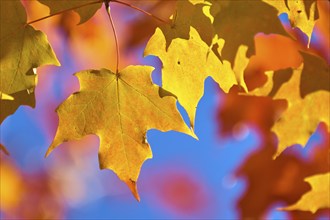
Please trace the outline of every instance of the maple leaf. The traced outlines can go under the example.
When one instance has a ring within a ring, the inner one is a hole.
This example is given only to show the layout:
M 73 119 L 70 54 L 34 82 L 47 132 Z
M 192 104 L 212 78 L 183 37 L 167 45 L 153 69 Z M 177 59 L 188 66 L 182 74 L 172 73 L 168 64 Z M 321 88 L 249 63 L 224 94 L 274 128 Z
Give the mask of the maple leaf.
M 223 45 L 223 39 L 219 38 L 218 33 L 215 27 L 218 27 L 214 23 L 215 19 L 214 16 L 220 11 L 219 6 L 216 1 L 196 0 L 186 0 L 182 1 L 178 1 L 175 14 L 171 17 L 172 21 L 171 25 L 167 24 L 160 27 L 166 39 L 166 50 L 174 39 L 179 38 L 189 40 L 190 36 L 190 28 L 192 27 L 197 30 L 200 37 L 212 50 L 217 57 L 222 61 L 223 59 L 221 51 Z M 249 61 L 246 56 L 248 48 L 244 45 L 238 45 L 232 58 L 236 60 L 232 64 L 240 86 L 244 89 L 246 89 L 246 87 L 243 80 L 241 80 L 243 76 L 243 72 Z
M 80 18 L 80 24 L 81 24 L 87 21 L 92 17 L 93 17 L 96 12 L 101 8 L 103 0 L 81 0 L 77 1 L 67 0 L 39 0 L 39 2 L 43 4 L 48 6 L 50 9 L 50 13 L 53 14 L 72 8 L 75 8 L 74 11 L 79 14 Z
M 266 137 L 261 143 L 259 149 L 251 154 L 235 173 L 247 180 L 247 188 L 237 204 L 241 214 L 240 218 L 243 219 L 247 218 L 260 219 L 267 211 L 273 205 L 280 202 L 284 202 L 288 204 L 292 204 L 298 201 L 302 195 L 310 190 L 309 185 L 304 180 L 305 176 L 310 176 L 319 173 L 329 172 L 328 159 L 328 154 L 330 149 L 329 140 L 329 132 L 323 123 L 319 130 L 322 137 L 322 141 L 313 146 L 309 146 L 308 153 L 308 158 L 302 157 L 297 155 L 303 155 L 307 152 L 299 146 L 296 146 L 288 148 L 274 160 L 272 157 L 276 151 L 276 144 L 272 137 Z M 315 216 L 311 216 L 310 213 L 296 211 L 287 214 L 295 217 L 289 219 L 319 219 Z
M 181 105 L 185 108 L 190 119 L 190 124 L 193 129 L 194 124 L 196 109 L 199 101 L 203 95 L 204 89 L 204 82 L 207 77 L 210 76 L 216 81 L 225 92 L 228 92 L 232 85 L 237 84 L 237 80 L 229 62 L 227 61 L 221 62 L 206 43 L 201 38 L 195 29 L 191 26 L 189 40 L 182 39 L 178 38 L 173 40 L 173 41 L 166 51 L 166 37 L 158 27 L 149 41 L 144 51 L 144 55 L 154 55 L 160 58 L 163 64 L 162 73 L 162 85 L 164 89 L 176 95 Z
M 315 130 L 320 122 L 325 122 L 329 128 L 330 122 L 330 114 L 329 116 L 330 103 L 324 100 L 330 100 L 329 85 L 329 65 L 324 62 L 321 58 L 305 53 L 301 53 L 304 59 L 304 63 L 298 68 L 293 70 L 293 74 L 289 80 L 281 85 L 277 85 L 273 83 L 272 78 L 275 72 L 267 72 L 268 76 L 268 82 L 262 87 L 252 91 L 251 94 L 262 96 L 268 95 L 272 96 L 274 100 L 285 100 L 289 103 L 287 108 L 275 123 L 271 130 L 277 134 L 279 142 L 277 154 L 278 155 L 286 148 L 294 144 L 298 144 L 305 146 L 310 136 Z
M 316 175 L 311 176 L 307 178 L 305 178 L 305 181 L 309 183 L 311 185 L 312 189 L 306 193 L 301 197 L 299 201 L 294 204 L 284 208 L 281 209 L 284 210 L 295 210 L 310 211 L 314 213 L 318 210 L 324 208 L 330 208 L 330 172 L 328 172 L 328 173 Z
M 239 1 L 227 0 L 223 1 L 217 0 L 212 0 L 213 4 L 220 8 L 219 12 L 214 17 L 214 21 L 213 25 L 215 29 L 215 32 L 219 37 L 224 39 L 226 43 L 221 53 L 221 57 L 233 63 L 238 49 L 241 44 L 248 46 L 247 56 L 249 57 L 256 52 L 254 52 L 254 36 L 258 33 L 262 32 L 266 34 L 271 33 L 286 35 L 286 33 L 279 19 L 278 18 L 276 9 L 260 0 L 246 1 Z
M 82 71 L 76 74 L 80 82 L 81 87 L 80 91 L 72 95 L 65 101 L 61 104 L 57 110 L 59 117 L 59 126 L 53 142 L 48 149 L 47 155 L 57 146 L 63 142 L 71 140 L 78 140 L 86 135 L 95 134 L 100 138 L 99 160 L 101 169 L 107 168 L 113 170 L 118 176 L 123 181 L 127 184 L 137 199 L 139 199 L 136 186 L 136 182 L 138 178 L 141 167 L 144 161 L 152 157 L 152 153 L 149 145 L 146 139 L 146 131 L 153 128 L 163 131 L 174 130 L 188 134 L 193 135 L 189 129 L 185 124 L 175 106 L 175 98 L 168 96 L 161 98 L 158 93 L 164 94 L 161 88 L 153 84 L 150 77 L 153 68 L 148 66 L 129 66 L 122 71 L 117 75 L 107 69 Z
M 292 27 L 294 28 L 298 28 L 306 34 L 308 38 L 308 44 L 309 46 L 310 42 L 315 23 L 317 18 L 317 5 L 315 0 L 281 0 L 277 1 L 271 0 L 262 0 L 265 2 L 270 5 L 271 5 L 277 9 L 279 15 L 284 13 L 288 14 L 289 19 Z
M 1 69 L 1 86 L 0 90 L 5 93 L 10 95 L 16 92 L 29 89 L 34 88 L 36 84 L 35 68 L 47 64 L 60 65 L 52 49 L 47 40 L 46 36 L 41 31 L 37 31 L 31 26 L 26 24 L 26 14 L 24 8 L 19 0 L 14 0 L 12 1 L 1 1 L 1 33 L 0 37 L 1 47 L 0 61 Z
M 276 202 L 283 201 L 290 203 L 297 201 L 302 194 L 308 191 L 308 185 L 302 181 L 305 174 L 305 170 L 300 168 L 303 166 L 303 161 L 295 157 L 296 156 L 282 154 L 275 160 L 271 159 L 276 150 L 276 145 L 268 140 L 261 144 L 263 146 L 250 156 L 241 166 L 237 172 L 238 176 L 243 177 L 247 180 L 248 186 L 245 192 L 239 200 L 237 204 L 240 211 L 240 219 L 251 218 L 256 219 L 260 219 L 271 205 Z
M 264 135 L 268 135 L 271 128 L 276 118 L 278 118 L 279 113 L 283 111 L 283 107 L 285 110 L 285 101 L 281 100 L 273 100 L 269 97 L 264 97 L 250 96 L 240 95 L 232 91 L 221 98 L 221 104 L 218 111 L 218 121 L 219 133 L 223 136 L 234 135 L 239 131 L 240 125 L 245 124 L 251 125 L 258 128 L 259 131 Z

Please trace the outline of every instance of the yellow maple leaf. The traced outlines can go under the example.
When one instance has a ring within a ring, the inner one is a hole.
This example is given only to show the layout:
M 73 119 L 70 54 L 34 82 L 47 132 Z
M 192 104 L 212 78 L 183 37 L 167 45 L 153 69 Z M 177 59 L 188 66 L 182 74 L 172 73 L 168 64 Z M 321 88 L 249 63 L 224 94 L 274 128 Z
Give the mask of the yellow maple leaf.
M 274 84 L 273 79 L 274 71 L 267 72 L 268 80 L 264 86 L 250 92 L 250 94 L 261 96 L 271 95 L 274 100 L 286 100 L 288 104 L 287 108 L 274 123 L 272 130 L 277 136 L 279 141 L 278 148 L 276 155 L 277 156 L 288 147 L 295 144 L 299 144 L 305 146 L 310 136 L 316 129 L 320 122 L 325 122 L 329 129 L 330 121 L 330 110 L 329 73 L 329 65 L 324 62 L 321 58 L 306 53 L 302 53 L 305 62 L 298 68 L 293 70 L 293 74 L 289 80 L 281 85 Z M 282 72 L 278 72 L 278 74 L 285 74 Z
M 94 0 L 81 0 L 77 1 L 69 0 L 55 0 L 57 1 L 51 0 L 39 0 L 39 2 L 43 4 L 48 6 L 50 9 L 50 13 L 53 14 L 72 8 L 76 8 L 73 10 L 78 13 L 80 17 L 80 25 L 88 20 L 100 9 L 102 5 L 102 1 Z
M 284 13 L 288 14 L 289 19 L 293 28 L 298 28 L 305 33 L 308 37 L 308 44 L 309 46 L 313 30 L 316 20 L 317 7 L 316 6 L 316 1 L 312 0 L 276 0 L 278 1 L 270 0 L 262 0 L 265 2 L 270 5 L 274 6 L 278 11 L 279 15 Z M 309 9 L 308 7 L 307 9 L 305 5 L 309 2 Z
M 203 95 L 204 91 L 204 82 L 207 77 L 210 76 L 216 81 L 225 92 L 228 92 L 231 87 L 235 84 L 237 84 L 237 80 L 229 62 L 227 61 L 221 62 L 206 43 L 201 38 L 196 30 L 191 26 L 189 40 L 178 38 L 173 40 L 173 41 L 166 51 L 166 38 L 162 31 L 158 28 L 149 41 L 145 49 L 144 55 L 154 55 L 160 58 L 163 64 L 162 73 L 162 85 L 164 89 L 169 91 L 177 96 L 180 103 L 186 110 L 190 120 L 190 124 L 193 129 L 194 124 L 196 109 L 199 101 Z
M 145 66 L 129 66 L 123 70 L 117 75 L 107 69 L 82 71 L 76 74 L 80 82 L 81 87 L 79 92 L 72 95 L 65 101 L 61 104 L 57 110 L 59 117 L 59 126 L 53 142 L 48 149 L 47 155 L 57 146 L 63 142 L 71 140 L 78 140 L 87 135 L 92 134 L 96 134 L 100 139 L 99 160 L 101 169 L 106 168 L 112 170 L 117 174 L 119 178 L 127 184 L 137 199 L 139 199 L 136 186 L 136 182 L 138 178 L 141 167 L 144 161 L 152 157 L 152 153 L 146 138 L 146 131 L 154 128 L 163 131 L 174 130 L 188 134 L 193 135 L 189 128 L 186 126 L 175 106 L 176 99 L 171 96 L 166 96 L 161 98 L 159 94 L 164 94 L 161 88 L 153 84 L 150 77 L 153 67 Z
M 312 189 L 306 193 L 301 197 L 299 201 L 294 204 L 287 207 L 280 209 L 283 210 L 295 210 L 310 211 L 314 213 L 318 210 L 324 208 L 330 208 L 330 172 L 328 172 L 328 173 L 310 176 L 304 180 L 309 183 L 311 185 Z

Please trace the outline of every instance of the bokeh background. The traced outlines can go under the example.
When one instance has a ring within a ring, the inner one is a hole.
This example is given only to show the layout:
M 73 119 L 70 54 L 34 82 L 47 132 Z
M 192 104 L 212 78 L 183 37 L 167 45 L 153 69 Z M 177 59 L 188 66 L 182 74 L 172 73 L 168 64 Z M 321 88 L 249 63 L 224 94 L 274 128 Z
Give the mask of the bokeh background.
M 112 171 L 99 169 L 97 154 L 99 143 L 97 136 L 89 136 L 80 141 L 62 144 L 47 158 L 43 157 L 55 134 L 58 123 L 58 118 L 55 112 L 56 107 L 72 93 L 79 90 L 79 83 L 72 73 L 91 68 L 115 68 L 116 56 L 113 34 L 103 7 L 92 19 L 82 25 L 76 25 L 79 21 L 79 16 L 72 11 L 34 24 L 35 28 L 45 32 L 62 65 L 61 67 L 46 67 L 38 68 L 39 81 L 35 92 L 37 101 L 36 108 L 21 107 L 1 124 L 1 143 L 10 151 L 10 157 L 1 153 L 1 219 L 135 219 L 238 219 L 244 216 L 258 217 L 265 219 L 330 219 L 329 210 L 321 210 L 315 214 L 300 211 L 284 212 L 277 209 L 297 201 L 303 193 L 311 189 L 303 180 L 306 176 L 326 171 L 327 155 L 329 148 L 329 134 L 324 125 L 321 124 L 304 149 L 300 146 L 294 146 L 285 151 L 276 161 L 271 160 L 276 147 L 264 137 L 264 130 L 268 129 L 277 104 L 267 99 L 255 99 L 247 97 L 239 97 L 234 91 L 229 95 L 225 95 L 211 78 L 206 79 L 204 96 L 198 105 L 195 128 L 199 141 L 181 133 L 151 130 L 146 134 L 153 151 L 153 159 L 146 161 L 142 168 L 138 183 L 141 202 L 136 201 L 125 184 L 120 181 Z M 143 57 L 143 51 L 148 39 L 153 33 L 156 26 L 161 24 L 151 18 L 129 8 L 113 4 L 111 10 L 119 37 L 120 47 L 120 66 L 139 64 L 151 65 L 156 68 L 153 74 L 153 81 L 161 86 L 161 61 L 155 57 Z M 289 32 L 297 37 L 298 41 L 280 36 L 259 34 L 255 36 L 256 54 L 251 60 L 246 72 L 246 78 L 250 88 L 262 83 L 262 73 L 268 69 L 280 69 L 299 66 L 302 61 L 297 51 L 307 41 L 299 31 L 291 29 L 286 15 L 280 15 L 280 19 Z M 330 63 L 329 46 L 329 1 L 318 1 L 320 19 L 316 24 L 310 49 Z M 175 10 L 175 1 L 143 1 L 128 1 L 163 18 L 168 18 Z M 23 1 L 28 13 L 28 21 L 49 15 L 49 9 L 35 1 Z M 177 105 L 186 121 L 188 120 L 185 112 L 179 104 Z

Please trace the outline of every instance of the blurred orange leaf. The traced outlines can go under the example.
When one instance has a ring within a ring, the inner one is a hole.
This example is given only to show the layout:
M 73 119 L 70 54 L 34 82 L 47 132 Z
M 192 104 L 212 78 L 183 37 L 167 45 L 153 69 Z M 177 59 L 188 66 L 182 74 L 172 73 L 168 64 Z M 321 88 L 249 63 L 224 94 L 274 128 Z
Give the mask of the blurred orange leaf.
M 219 109 L 218 114 L 219 123 L 221 135 L 225 136 L 228 135 L 235 135 L 236 129 L 238 125 L 243 124 L 247 124 L 256 127 L 264 134 L 268 135 L 268 134 L 276 119 L 285 108 L 286 106 L 284 101 L 280 100 L 273 100 L 267 97 L 243 96 L 233 92 L 231 92 L 223 96 L 221 101 L 222 103 Z
M 245 177 L 248 185 L 246 191 L 240 199 L 238 205 L 242 217 L 247 218 L 262 218 L 268 209 L 274 204 L 278 202 L 283 202 L 291 204 L 299 200 L 300 197 L 310 189 L 309 185 L 303 181 L 305 177 L 318 173 L 329 172 L 328 159 L 328 154 L 330 149 L 329 140 L 329 132 L 324 130 L 325 126 L 321 126 L 322 142 L 313 147 L 307 159 L 298 156 L 296 155 L 304 150 L 299 146 L 288 148 L 274 160 L 272 157 L 276 150 L 276 146 L 273 140 L 266 136 L 259 150 L 251 155 L 241 166 L 237 172 L 238 176 Z M 289 215 L 297 216 L 301 217 L 296 219 L 313 219 L 317 216 L 310 216 L 309 213 L 301 213 L 293 212 Z

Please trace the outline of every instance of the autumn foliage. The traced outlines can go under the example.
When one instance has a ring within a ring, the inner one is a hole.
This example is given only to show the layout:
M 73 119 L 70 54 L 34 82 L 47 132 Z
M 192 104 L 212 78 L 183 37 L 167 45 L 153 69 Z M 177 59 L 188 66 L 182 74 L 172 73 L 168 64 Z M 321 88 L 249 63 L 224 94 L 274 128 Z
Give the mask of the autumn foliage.
M 48 219 L 66 218 L 66 209 L 55 190 L 66 192 L 65 181 L 75 181 L 67 175 L 65 180 L 54 174 L 70 168 L 63 165 L 63 161 L 96 154 L 96 150 L 87 145 L 98 145 L 98 161 L 100 169 L 108 169 L 114 172 L 128 187 L 137 200 L 143 200 L 143 191 L 138 190 L 138 181 L 142 165 L 153 156 L 147 132 L 153 128 L 163 132 L 174 131 L 182 133 L 196 141 L 200 138 L 196 128 L 196 120 L 200 102 L 205 92 L 205 82 L 209 77 L 216 83 L 220 102 L 215 115 L 211 116 L 215 121 L 219 141 L 228 138 L 240 139 L 243 133 L 248 129 L 257 131 L 259 141 L 246 159 L 242 159 L 232 175 L 236 178 L 244 178 L 248 185 L 237 201 L 238 218 L 264 218 L 268 209 L 277 203 L 283 204 L 277 209 L 287 214 L 290 219 L 316 219 L 321 216 L 330 217 L 330 194 L 329 139 L 330 111 L 329 0 L 185 0 L 171 1 L 89 0 L 72 1 L 68 0 L 1 1 L 1 52 L 0 56 L 1 74 L 1 132 L 5 132 L 5 122 L 17 114 L 18 110 L 27 106 L 40 108 L 44 114 L 38 123 L 42 124 L 45 132 L 53 140 L 45 153 L 46 157 L 52 154 L 52 160 L 42 159 L 50 168 L 33 172 L 18 168 L 19 159 L 11 154 L 11 147 L 1 135 L 1 213 L 5 218 Z M 204 193 L 204 189 L 188 174 L 179 169 L 150 180 L 150 188 L 163 201 L 163 205 L 178 212 L 199 218 L 209 216 L 207 204 L 212 203 L 213 197 Z M 52 81 L 52 70 L 60 75 L 63 68 L 71 69 L 69 74 L 74 74 L 74 83 L 58 82 L 57 93 L 70 94 L 62 101 L 50 100 L 48 105 L 37 106 L 47 95 L 42 96 L 35 90 L 46 91 L 47 83 Z M 77 189 L 67 196 L 67 201 L 79 201 L 82 190 Z M 145 65 L 143 59 L 153 59 L 153 65 Z M 131 10 L 141 13 L 129 20 Z M 62 44 L 68 45 L 61 52 L 55 48 Z M 71 61 L 67 57 L 73 54 L 76 61 Z M 122 7 L 129 11 L 113 10 Z M 56 67 L 40 68 L 46 65 L 52 65 Z M 170 180 L 166 185 L 162 180 Z M 70 145 L 80 146 L 73 149 Z M 318 134 L 318 141 L 313 142 Z

